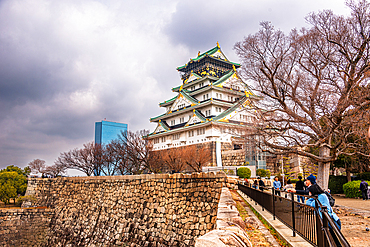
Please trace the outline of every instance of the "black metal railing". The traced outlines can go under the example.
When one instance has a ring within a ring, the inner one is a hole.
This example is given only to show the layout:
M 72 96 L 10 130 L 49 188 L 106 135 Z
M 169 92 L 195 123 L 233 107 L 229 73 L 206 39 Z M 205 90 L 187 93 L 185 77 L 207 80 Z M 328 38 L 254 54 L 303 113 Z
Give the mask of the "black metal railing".
M 272 188 L 266 188 L 262 191 L 239 183 L 237 188 L 261 206 L 263 211 L 265 209 L 273 215 L 274 220 L 277 218 L 288 227 L 292 229 L 294 237 L 297 234 L 313 245 L 318 247 L 337 246 L 350 247 L 349 243 L 346 240 L 333 220 L 327 212 L 327 208 L 324 206 L 315 198 L 316 207 L 312 207 L 296 201 L 294 199 L 295 193 L 279 192 L 276 194 L 285 193 L 284 197 L 275 194 L 275 190 Z

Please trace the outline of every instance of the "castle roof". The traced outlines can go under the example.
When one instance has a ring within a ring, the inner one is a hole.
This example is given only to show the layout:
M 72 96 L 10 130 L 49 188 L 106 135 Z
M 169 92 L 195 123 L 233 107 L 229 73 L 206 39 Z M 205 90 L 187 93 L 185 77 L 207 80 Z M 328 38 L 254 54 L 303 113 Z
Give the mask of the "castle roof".
M 240 67 L 240 64 L 229 61 L 226 57 L 221 50 L 220 45 L 219 47 L 218 41 L 216 47 L 213 48 L 203 53 L 199 53 L 197 57 L 192 59 L 192 57 L 189 62 L 182 66 L 177 67 L 177 70 L 181 71 L 185 69 L 188 65 L 194 62 L 198 62 L 207 57 L 208 57 L 233 65 L 238 68 Z M 216 56 L 215 57 L 216 53 L 221 54 L 220 56 Z

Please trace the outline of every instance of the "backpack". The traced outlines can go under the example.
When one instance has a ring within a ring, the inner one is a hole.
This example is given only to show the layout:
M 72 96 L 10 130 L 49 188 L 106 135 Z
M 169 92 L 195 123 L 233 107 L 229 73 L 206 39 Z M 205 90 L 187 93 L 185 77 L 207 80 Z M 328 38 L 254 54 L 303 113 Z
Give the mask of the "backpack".
M 335 200 L 332 196 L 331 194 L 326 191 L 325 190 L 325 195 L 326 195 L 329 201 L 330 206 L 333 207 L 335 204 Z

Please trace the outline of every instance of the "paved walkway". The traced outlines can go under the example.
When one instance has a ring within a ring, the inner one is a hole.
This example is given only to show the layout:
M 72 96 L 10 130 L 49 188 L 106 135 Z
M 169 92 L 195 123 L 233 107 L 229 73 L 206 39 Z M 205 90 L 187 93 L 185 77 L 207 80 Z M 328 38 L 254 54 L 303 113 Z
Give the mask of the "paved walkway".
M 333 195 L 336 201 L 335 200 L 335 205 L 339 206 L 343 206 L 351 210 L 352 213 L 360 215 L 364 217 L 370 217 L 370 200 L 366 200 L 350 198 L 345 198 L 343 194 L 343 196 Z

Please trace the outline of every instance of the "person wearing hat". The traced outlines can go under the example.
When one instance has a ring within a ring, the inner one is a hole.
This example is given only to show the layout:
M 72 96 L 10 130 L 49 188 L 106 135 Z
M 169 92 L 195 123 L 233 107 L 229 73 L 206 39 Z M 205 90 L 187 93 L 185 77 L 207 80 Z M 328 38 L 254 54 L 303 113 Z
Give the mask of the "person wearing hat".
M 327 212 L 334 222 L 340 231 L 341 229 L 341 222 L 339 218 L 333 210 L 331 206 L 328 198 L 324 191 L 316 183 L 314 184 L 308 188 L 310 197 L 311 196 L 316 197 L 319 202 L 320 202 L 322 206 L 327 208 Z M 341 246 L 341 245 L 333 230 L 331 225 L 329 225 L 329 230 L 336 244 L 336 246 Z M 316 201 L 314 198 L 310 198 L 306 201 L 306 205 L 313 207 L 317 206 L 316 205 Z M 319 214 L 322 219 L 322 217 L 321 208 L 320 207 Z
M 297 194 L 304 195 L 309 195 L 309 187 L 311 187 L 311 186 L 316 184 L 316 177 L 312 174 L 310 175 L 306 178 L 305 184 L 306 188 L 307 189 L 302 190 L 296 189 L 289 189 L 289 192 L 293 192 Z

